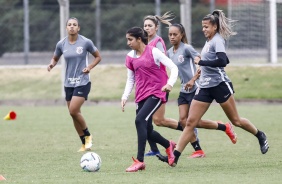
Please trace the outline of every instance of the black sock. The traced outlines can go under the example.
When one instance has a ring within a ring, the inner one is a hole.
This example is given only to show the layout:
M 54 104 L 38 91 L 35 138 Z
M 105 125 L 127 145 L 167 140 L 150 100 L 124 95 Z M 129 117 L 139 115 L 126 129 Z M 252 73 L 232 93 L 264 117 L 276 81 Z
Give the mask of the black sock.
M 220 130 L 225 131 L 226 130 L 226 126 L 224 124 L 220 123 L 218 123 L 218 127 L 217 130 Z
M 177 163 L 179 158 L 181 154 L 179 151 L 175 150 L 174 149 L 173 155 L 174 153 L 175 158 L 174 162 Z
M 259 129 L 257 133 L 255 136 L 259 139 L 261 137 L 262 133 Z
M 80 137 L 82 144 L 85 144 L 85 136 L 83 135 L 84 136 L 80 136 Z
M 177 130 L 183 131 L 183 127 L 181 125 L 179 121 L 178 124 L 178 125 L 176 129 Z
M 195 151 L 202 150 L 201 148 L 198 140 L 194 141 L 196 142 L 191 143 L 191 144 L 193 147 Z
M 90 133 L 87 127 L 85 130 L 83 130 L 85 136 L 90 136 Z

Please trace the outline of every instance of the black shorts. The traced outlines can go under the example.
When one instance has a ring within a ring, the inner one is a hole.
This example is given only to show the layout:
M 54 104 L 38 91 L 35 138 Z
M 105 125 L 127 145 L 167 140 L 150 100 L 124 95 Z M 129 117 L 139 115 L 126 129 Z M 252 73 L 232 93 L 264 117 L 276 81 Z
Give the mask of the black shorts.
M 74 96 L 84 97 L 86 101 L 88 99 L 88 95 L 90 91 L 91 87 L 91 82 L 89 82 L 85 85 L 76 87 L 67 87 L 63 88 L 65 89 L 65 97 L 66 101 L 71 101 L 73 95 Z
M 191 93 L 185 93 L 181 92 L 179 93 L 178 102 L 178 106 L 181 105 L 186 104 L 190 105 L 192 101 L 196 91 L 195 91 Z
M 222 82 L 217 86 L 209 88 L 198 88 L 196 91 L 194 98 L 194 100 L 210 103 L 215 99 L 217 103 L 223 103 L 227 101 L 231 95 L 235 93 L 233 86 L 231 82 Z
M 168 102 L 169 94 L 169 92 L 166 92 L 166 102 Z

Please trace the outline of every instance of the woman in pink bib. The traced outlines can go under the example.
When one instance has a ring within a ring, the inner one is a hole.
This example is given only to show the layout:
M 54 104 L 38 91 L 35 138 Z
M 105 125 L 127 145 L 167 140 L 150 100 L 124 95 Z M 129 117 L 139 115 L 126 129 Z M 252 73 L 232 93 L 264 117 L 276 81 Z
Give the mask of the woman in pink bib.
M 147 45 L 148 39 L 146 31 L 139 27 L 133 27 L 127 31 L 126 36 L 128 46 L 133 50 L 126 55 L 127 80 L 124 92 L 122 96 L 121 103 L 122 110 L 123 112 L 127 100 L 135 84 L 136 86 L 135 92 L 136 112 L 136 117 L 135 122 L 138 140 L 138 151 L 136 159 L 132 157 L 134 162 L 131 166 L 126 169 L 126 172 L 134 172 L 145 169 L 144 156 L 147 139 L 162 145 L 166 150 L 169 159 L 174 160 L 172 152 L 175 146 L 175 143 L 164 138 L 157 132 L 153 130 L 152 119 L 153 114 L 156 112 L 163 102 L 166 102 L 166 93 L 171 90 L 178 77 L 178 68 L 167 56 L 158 49 L 152 46 Z M 170 78 L 166 79 L 166 75 L 161 68 L 161 64 L 170 69 L 171 71 Z

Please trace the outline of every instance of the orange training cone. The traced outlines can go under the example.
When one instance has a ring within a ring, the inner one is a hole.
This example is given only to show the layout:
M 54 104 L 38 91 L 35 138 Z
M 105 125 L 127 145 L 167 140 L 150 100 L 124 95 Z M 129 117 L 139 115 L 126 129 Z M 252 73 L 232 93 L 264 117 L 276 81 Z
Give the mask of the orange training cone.
M 16 114 L 14 111 L 10 111 L 4 118 L 4 120 L 15 120 L 17 115 Z
M 0 182 L 2 180 L 6 180 L 1 174 L 0 177 Z

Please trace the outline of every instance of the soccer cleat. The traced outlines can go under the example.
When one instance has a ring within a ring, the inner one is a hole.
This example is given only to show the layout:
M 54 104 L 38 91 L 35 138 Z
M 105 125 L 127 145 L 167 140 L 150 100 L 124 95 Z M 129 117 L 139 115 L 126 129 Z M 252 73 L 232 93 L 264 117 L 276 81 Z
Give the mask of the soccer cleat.
M 174 166 L 175 155 L 174 157 L 173 151 L 176 145 L 176 143 L 172 141 L 169 141 L 170 145 L 166 150 L 166 151 L 168 158 L 168 163 L 169 165 L 174 167 L 173 164 Z
M 87 150 L 91 148 L 93 144 L 92 143 L 92 135 L 88 136 L 85 136 L 85 149 L 87 149 Z
M 225 132 L 228 136 L 234 145 L 235 143 L 236 145 L 237 140 L 237 136 L 233 129 L 233 127 L 231 123 L 230 122 L 225 124 L 226 128 Z
M 190 158 L 201 158 L 205 157 L 205 155 L 203 151 L 204 150 L 200 150 L 193 152 L 191 156 L 187 157 Z
M 156 156 L 156 155 L 161 153 L 158 151 L 154 152 L 156 151 L 151 151 L 151 150 L 144 155 L 145 156 Z
M 156 156 L 160 161 L 168 163 L 168 157 L 166 156 L 161 155 L 163 154 L 157 154 Z
M 132 165 L 126 169 L 126 172 L 137 172 L 139 170 L 145 170 L 145 163 L 144 162 L 140 162 L 138 159 L 134 159 L 132 156 L 133 161 L 134 161 Z
M 264 132 L 262 132 L 261 136 L 258 138 L 259 140 L 260 147 L 262 155 L 263 154 L 264 154 L 268 151 L 269 147 L 269 145 L 267 139 L 267 138 Z
M 92 149 L 88 148 L 90 149 L 86 149 L 84 144 L 82 144 L 81 148 L 76 152 L 80 152 L 89 151 Z

